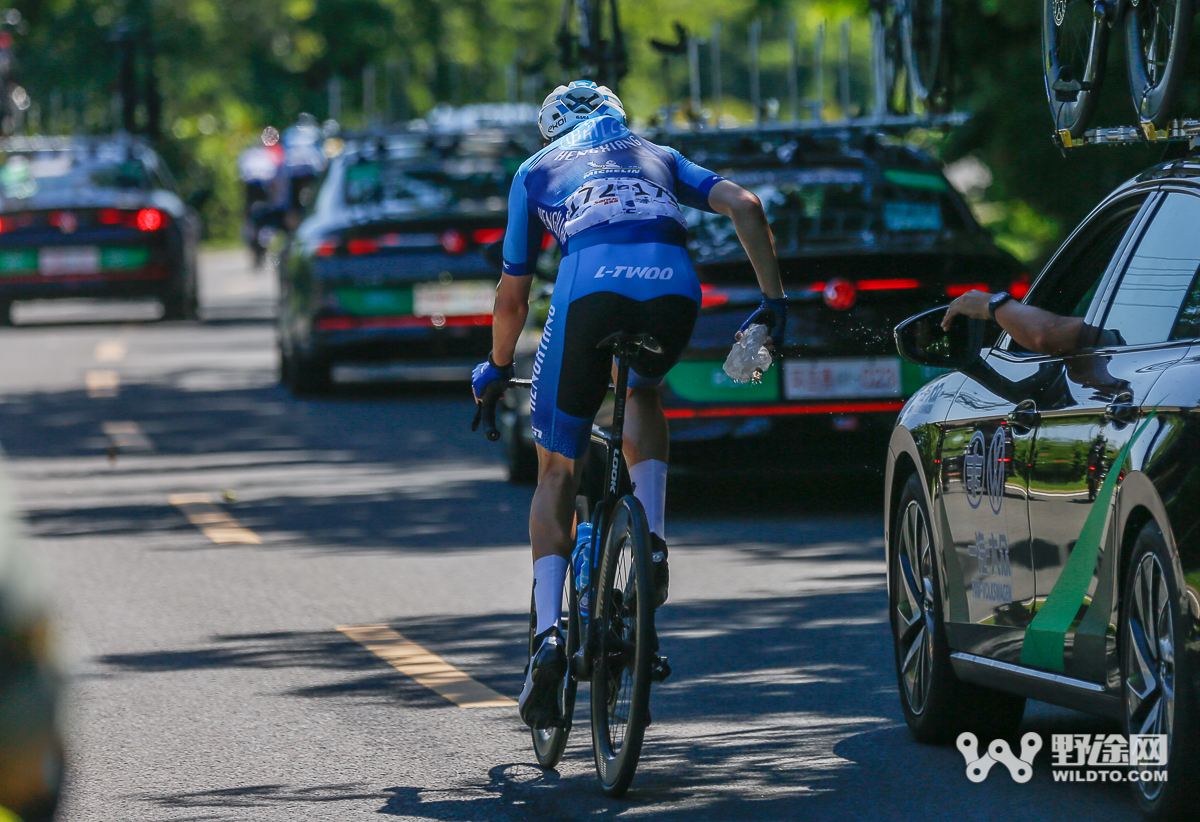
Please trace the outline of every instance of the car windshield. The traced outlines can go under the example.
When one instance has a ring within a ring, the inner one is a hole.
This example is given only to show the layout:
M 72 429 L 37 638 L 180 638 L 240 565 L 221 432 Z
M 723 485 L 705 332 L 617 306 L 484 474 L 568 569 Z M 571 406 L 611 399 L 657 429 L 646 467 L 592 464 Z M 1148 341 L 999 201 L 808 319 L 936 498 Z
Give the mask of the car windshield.
M 83 155 L 76 152 L 59 151 L 8 155 L 0 166 L 0 194 L 6 199 L 25 199 L 40 195 L 88 189 L 146 189 L 150 187 L 150 177 L 145 166 L 139 159 L 124 154 L 104 155 Z
M 885 245 L 937 234 L 962 225 L 949 194 L 949 186 L 940 174 L 928 170 L 888 169 L 879 174 L 859 168 L 820 168 L 781 168 L 725 170 L 722 175 L 757 194 L 771 223 L 778 253 L 782 256 L 828 245 Z M 688 209 L 689 243 L 698 260 L 716 260 L 741 254 L 732 223 L 714 214 Z

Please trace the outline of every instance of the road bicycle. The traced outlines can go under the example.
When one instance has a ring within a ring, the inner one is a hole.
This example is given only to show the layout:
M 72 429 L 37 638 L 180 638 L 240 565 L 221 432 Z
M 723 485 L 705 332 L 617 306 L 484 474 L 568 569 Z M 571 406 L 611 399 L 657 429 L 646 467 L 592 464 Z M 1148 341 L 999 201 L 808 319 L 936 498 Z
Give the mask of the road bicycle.
M 950 7 L 944 0 L 870 0 L 870 12 L 878 22 L 879 35 L 882 39 L 881 56 L 882 86 L 886 91 L 886 105 L 891 114 L 908 114 L 917 106 L 929 111 L 948 111 L 951 105 L 949 99 L 951 70 Z
M 640 755 L 646 727 L 651 723 L 649 700 L 652 680 L 661 682 L 671 674 L 667 659 L 659 655 L 653 605 L 650 533 L 642 505 L 633 495 L 622 451 L 629 363 L 642 350 L 659 353 L 661 346 L 651 335 L 617 333 L 600 342 L 598 349 L 611 348 L 617 360 L 612 427 L 606 430 L 594 425 L 576 509 L 579 522 L 591 522 L 592 536 L 587 586 L 579 592 L 574 561 L 564 591 L 564 638 L 570 663 L 559 692 L 562 721 L 558 726 L 531 730 L 536 759 L 542 768 L 554 768 L 562 757 L 571 728 L 578 682 L 590 681 L 591 728 L 595 769 L 604 793 L 614 798 L 624 794 L 632 781 Z M 482 420 L 486 437 L 493 442 L 501 437 L 495 423 L 495 405 L 507 387 L 530 387 L 530 379 L 491 382 L 482 397 L 472 429 Z M 531 602 L 529 652 L 532 657 L 536 616 Z M 580 599 L 590 602 L 586 622 L 580 612 Z
M 628 58 L 619 17 L 618 0 L 563 0 L 560 17 L 560 28 L 557 36 L 560 53 L 560 65 L 565 73 L 591 79 L 616 91 L 619 83 L 628 71 Z
M 1158 128 L 1168 124 L 1182 77 L 1193 23 L 1193 0 L 1042 0 L 1042 55 L 1047 97 L 1057 131 L 1082 138 L 1094 113 L 1105 76 L 1109 37 L 1113 27 L 1124 22 L 1127 64 L 1132 99 L 1140 121 Z

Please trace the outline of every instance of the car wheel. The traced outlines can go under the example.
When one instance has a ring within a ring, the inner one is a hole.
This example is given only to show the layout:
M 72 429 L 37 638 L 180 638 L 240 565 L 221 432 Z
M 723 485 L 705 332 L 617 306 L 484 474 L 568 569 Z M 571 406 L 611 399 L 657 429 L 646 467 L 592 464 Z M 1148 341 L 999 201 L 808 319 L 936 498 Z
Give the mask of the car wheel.
M 0 301 L 0 327 L 9 327 L 14 325 L 13 316 L 13 301 Z
M 174 283 L 162 298 L 163 310 L 163 320 L 193 320 L 198 318 L 198 296 L 194 279 L 185 277 L 182 282 Z
M 1139 781 L 1132 783 L 1135 798 L 1146 817 L 1155 820 L 1194 819 L 1198 792 L 1192 770 L 1200 758 L 1195 750 L 1200 716 L 1196 700 L 1192 657 L 1186 648 L 1187 635 L 1178 567 L 1157 524 L 1152 521 L 1142 527 L 1134 543 L 1122 601 L 1121 660 L 1125 728 L 1128 735 L 1165 735 L 1165 764 L 1145 759 L 1131 765 L 1137 771 L 1149 771 L 1152 776 L 1167 772 L 1166 781 Z
M 968 729 L 981 735 L 985 743 L 997 737 L 1011 737 L 1019 726 L 1026 700 L 960 681 L 953 671 L 944 626 L 944 615 L 931 522 L 920 477 L 915 473 L 906 481 L 895 516 L 896 525 L 889 555 L 889 618 L 893 633 L 899 694 L 907 725 L 916 741 L 939 744 L 947 742 Z
M 303 357 L 294 353 L 290 360 L 290 366 L 287 370 L 288 387 L 295 396 L 318 396 L 330 393 L 333 389 L 332 370 L 333 362 L 323 357 L 317 356 Z
M 538 460 L 536 447 L 525 441 L 521 434 L 521 420 L 519 416 L 511 427 L 507 448 L 508 481 L 513 484 L 529 484 L 536 483 L 538 476 Z
M 293 360 L 281 342 L 277 342 L 277 373 L 279 384 L 286 386 L 290 386 L 293 378 L 292 373 L 294 366 Z

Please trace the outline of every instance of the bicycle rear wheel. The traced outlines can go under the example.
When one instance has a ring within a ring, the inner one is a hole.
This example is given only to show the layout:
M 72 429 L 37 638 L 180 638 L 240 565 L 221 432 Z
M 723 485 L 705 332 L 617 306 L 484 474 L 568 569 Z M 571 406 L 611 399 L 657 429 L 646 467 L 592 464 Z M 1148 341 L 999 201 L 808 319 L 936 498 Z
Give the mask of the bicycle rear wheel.
M 900 29 L 904 61 L 908 75 L 914 101 L 924 106 L 928 106 L 939 90 L 943 77 L 943 62 L 946 57 L 945 41 L 946 31 L 946 10 L 943 0 L 908 0 L 900 17 Z
M 1092 0 L 1042 0 L 1043 65 L 1046 91 L 1056 131 L 1067 130 L 1072 137 L 1082 137 L 1097 105 L 1105 73 L 1109 31 L 1108 20 L 1095 9 Z
M 544 729 L 532 728 L 531 734 L 537 762 L 542 768 L 553 769 L 561 759 L 570 733 L 576 696 L 577 682 L 572 676 L 569 665 L 560 690 L 561 725 Z M 579 647 L 581 632 L 574 583 L 569 572 L 564 587 L 563 601 L 567 616 L 563 632 L 568 661 Z M 531 595 L 529 638 L 529 653 L 531 658 L 534 651 L 534 638 L 536 630 L 536 607 Z
M 591 687 L 592 738 L 596 772 L 606 795 L 614 797 L 623 795 L 630 786 L 640 755 L 645 729 L 650 722 L 649 701 L 653 657 L 654 617 L 651 584 L 649 531 L 642 506 L 632 495 L 618 499 L 606 537 L 596 588 L 597 596 L 592 619 L 598 620 L 598 642 L 593 660 Z
M 1193 0 L 1135 0 L 1127 10 L 1125 22 L 1128 75 L 1134 104 L 1142 121 L 1152 123 L 1157 127 L 1165 126 L 1170 118 L 1182 77 L 1193 23 Z

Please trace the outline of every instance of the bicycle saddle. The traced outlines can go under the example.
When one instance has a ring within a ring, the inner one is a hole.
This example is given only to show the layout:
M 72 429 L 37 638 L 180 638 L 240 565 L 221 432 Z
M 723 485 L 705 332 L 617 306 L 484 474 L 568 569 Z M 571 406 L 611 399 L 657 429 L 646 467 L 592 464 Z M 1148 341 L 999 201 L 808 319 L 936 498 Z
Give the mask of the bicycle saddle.
M 606 337 L 597 345 L 597 349 L 615 348 L 631 354 L 642 348 L 650 353 L 658 354 L 663 352 L 661 344 L 651 335 L 645 332 L 639 333 L 616 332 Z

